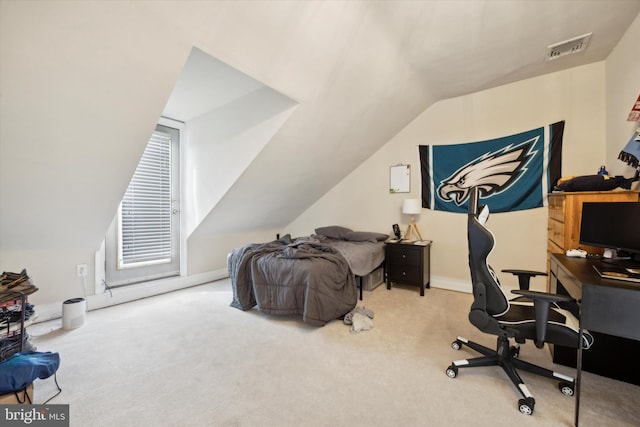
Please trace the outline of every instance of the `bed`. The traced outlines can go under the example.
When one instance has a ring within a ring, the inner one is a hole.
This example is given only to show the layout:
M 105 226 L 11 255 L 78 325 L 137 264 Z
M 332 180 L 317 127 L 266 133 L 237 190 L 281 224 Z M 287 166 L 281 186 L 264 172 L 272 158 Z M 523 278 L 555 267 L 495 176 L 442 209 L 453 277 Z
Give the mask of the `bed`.
M 339 226 L 315 228 L 315 234 L 293 239 L 288 235 L 273 242 L 248 244 L 233 250 L 228 257 L 228 268 L 233 290 L 232 307 L 247 311 L 255 306 L 260 312 L 273 315 L 301 315 L 304 323 L 321 326 L 332 320 L 342 317 L 357 305 L 359 287 L 362 299 L 362 283 L 361 278 L 380 268 L 384 260 L 384 242 L 389 236 L 381 233 L 355 231 Z

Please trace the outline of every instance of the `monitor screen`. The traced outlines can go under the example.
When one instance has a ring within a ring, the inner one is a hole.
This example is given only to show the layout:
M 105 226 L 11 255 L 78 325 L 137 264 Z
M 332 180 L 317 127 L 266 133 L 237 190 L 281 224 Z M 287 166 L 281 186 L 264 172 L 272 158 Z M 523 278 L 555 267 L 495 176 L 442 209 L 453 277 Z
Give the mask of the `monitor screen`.
M 640 203 L 636 202 L 585 202 L 582 206 L 582 214 L 580 232 L 580 244 L 626 251 L 636 254 L 640 254 Z

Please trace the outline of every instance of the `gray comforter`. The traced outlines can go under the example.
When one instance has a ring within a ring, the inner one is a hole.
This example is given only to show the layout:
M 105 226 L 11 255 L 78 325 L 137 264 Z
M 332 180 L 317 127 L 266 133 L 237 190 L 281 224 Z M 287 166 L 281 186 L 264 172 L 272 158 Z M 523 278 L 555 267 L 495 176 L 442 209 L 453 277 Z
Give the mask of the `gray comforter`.
M 316 240 L 297 240 L 289 244 L 277 241 L 261 244 L 246 245 L 232 251 L 227 261 L 233 289 L 233 300 L 230 306 L 243 310 L 247 310 L 256 307 L 263 313 L 281 315 L 300 314 L 304 322 L 313 325 L 321 326 L 334 319 L 341 317 L 353 309 L 357 302 L 357 288 L 354 275 L 347 261 L 337 249 Z

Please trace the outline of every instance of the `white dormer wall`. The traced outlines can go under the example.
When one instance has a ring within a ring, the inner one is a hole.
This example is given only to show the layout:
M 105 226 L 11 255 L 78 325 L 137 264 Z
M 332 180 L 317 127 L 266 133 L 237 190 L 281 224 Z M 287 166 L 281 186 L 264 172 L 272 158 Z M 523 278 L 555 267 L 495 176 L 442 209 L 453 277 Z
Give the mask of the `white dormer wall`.
M 185 235 L 188 239 L 201 222 L 206 219 L 214 207 L 294 111 L 297 103 L 267 87 L 263 87 L 215 110 L 195 118 L 186 123 L 185 171 L 184 178 L 183 214 L 185 215 Z

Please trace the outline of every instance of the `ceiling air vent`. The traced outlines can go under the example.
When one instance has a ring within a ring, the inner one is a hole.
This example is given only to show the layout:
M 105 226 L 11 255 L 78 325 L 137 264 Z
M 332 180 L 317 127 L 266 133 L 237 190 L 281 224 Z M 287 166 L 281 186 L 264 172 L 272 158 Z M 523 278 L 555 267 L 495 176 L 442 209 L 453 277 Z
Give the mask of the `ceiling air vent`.
M 564 41 L 547 46 L 546 59 L 548 61 L 553 60 L 561 57 L 567 55 L 576 53 L 586 49 L 592 34 L 591 32 L 583 35 Z

